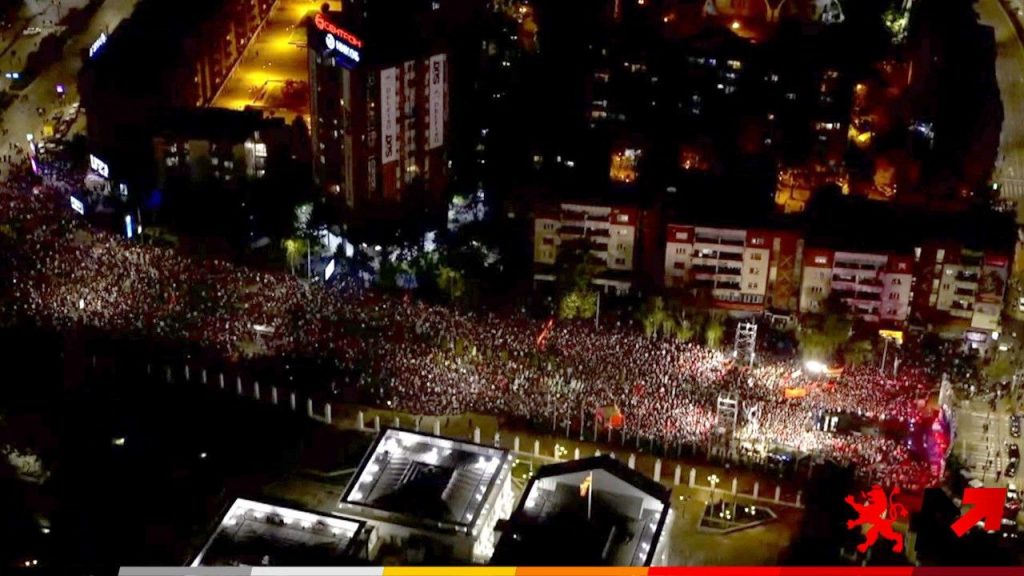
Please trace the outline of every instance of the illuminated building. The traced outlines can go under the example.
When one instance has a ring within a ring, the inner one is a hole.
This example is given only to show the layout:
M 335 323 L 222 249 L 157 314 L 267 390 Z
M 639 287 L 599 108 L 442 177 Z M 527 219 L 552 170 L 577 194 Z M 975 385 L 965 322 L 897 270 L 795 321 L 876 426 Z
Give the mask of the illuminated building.
M 381 224 L 429 214 L 443 215 L 448 170 L 449 112 L 449 75 L 448 54 L 442 43 L 425 35 L 431 15 L 413 12 L 400 18 L 371 2 L 363 12 L 356 8 L 339 12 L 317 13 L 309 18 L 307 31 L 311 96 L 311 135 L 313 147 L 314 179 L 346 217 L 350 231 L 358 236 L 360 230 L 378 230 Z
M 173 110 L 164 115 L 154 127 L 153 148 L 157 174 L 157 185 L 162 188 L 170 179 L 183 178 L 194 181 L 213 179 L 229 185 L 247 179 L 263 178 L 266 174 L 269 155 L 281 157 L 288 153 L 287 145 L 289 130 L 282 119 L 264 119 L 259 111 L 246 112 L 221 109 Z
M 365 522 L 348 518 L 324 515 L 287 506 L 240 498 L 235 500 L 221 519 L 207 543 L 190 566 L 304 566 L 350 564 L 368 560 L 368 533 L 365 529 Z
M 716 307 L 736 310 L 759 311 L 770 309 L 781 311 L 796 311 L 804 239 L 792 232 L 687 226 L 668 224 L 666 236 L 664 274 L 664 286 L 670 289 L 707 289 Z
M 636 245 L 639 241 L 640 211 L 635 208 L 619 207 L 578 203 L 563 203 L 555 207 L 538 209 L 535 216 L 533 241 L 535 270 L 534 280 L 553 281 L 556 276 L 554 269 L 560 248 L 564 243 L 581 241 L 588 247 L 588 253 L 601 262 L 606 271 L 593 279 L 593 284 L 622 293 L 627 292 L 633 284 L 632 276 L 635 268 Z
M 915 309 L 925 321 L 941 324 L 947 323 L 958 324 L 963 328 L 965 337 L 970 343 L 981 344 L 987 342 L 992 333 L 998 331 L 1009 277 L 1010 257 L 1000 252 L 972 250 L 947 242 L 927 243 L 918 249 L 918 281 L 915 291 Z
M 629 184 L 636 181 L 639 173 L 639 166 L 642 155 L 642 151 L 634 148 L 627 148 L 616 152 L 611 156 L 610 177 L 613 182 Z
M 835 295 L 847 306 L 851 313 L 869 321 L 904 322 L 909 318 L 911 293 L 914 282 L 914 261 L 912 256 L 880 253 L 848 252 L 816 248 L 809 248 L 804 253 L 804 257 L 800 304 L 800 312 L 820 312 L 822 303 L 830 295 Z
M 511 482 L 511 457 L 508 450 L 403 430 L 385 429 L 377 437 L 340 500 L 336 511 L 344 516 L 364 520 L 371 531 L 371 557 L 378 558 L 389 548 L 388 555 L 399 554 L 398 562 L 439 565 L 487 562 L 493 553 L 495 522 L 511 513 L 514 503 Z
M 507 521 L 499 524 L 501 536 L 491 562 L 497 565 L 644 566 L 668 564 L 669 537 L 673 519 L 670 490 L 610 457 L 604 456 L 542 466 L 527 485 L 515 511 Z

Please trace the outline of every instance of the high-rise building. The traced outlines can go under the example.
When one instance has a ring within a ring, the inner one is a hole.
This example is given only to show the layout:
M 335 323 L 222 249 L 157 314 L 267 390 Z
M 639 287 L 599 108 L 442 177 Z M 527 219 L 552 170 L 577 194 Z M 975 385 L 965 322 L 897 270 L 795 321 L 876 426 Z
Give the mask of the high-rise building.
M 448 172 L 449 110 L 449 78 L 448 55 L 442 41 L 430 37 L 432 11 L 388 11 L 369 3 L 361 9 L 357 4 L 340 12 L 317 12 L 308 19 L 308 39 L 311 104 L 311 129 L 315 181 L 346 217 L 346 225 L 351 233 L 379 231 L 413 216 L 444 213 L 444 198 Z

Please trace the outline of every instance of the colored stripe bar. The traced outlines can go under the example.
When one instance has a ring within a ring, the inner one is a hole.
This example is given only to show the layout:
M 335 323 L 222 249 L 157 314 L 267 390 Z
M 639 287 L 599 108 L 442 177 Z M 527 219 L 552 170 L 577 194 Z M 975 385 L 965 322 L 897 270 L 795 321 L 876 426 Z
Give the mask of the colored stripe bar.
M 252 571 L 252 576 L 381 576 L 384 572 L 384 568 L 377 566 L 366 566 L 358 567 L 346 566 L 324 567 L 304 567 L 262 566 L 253 566 Z
M 375 567 L 225 567 L 121 567 L 118 576 L 508 576 L 810 576 L 1024 576 L 1024 567 L 754 567 L 507 567 L 473 566 L 450 567 L 419 567 L 397 566 Z
M 384 566 L 383 571 L 383 576 L 517 576 L 517 568 L 511 567 L 469 566 L 441 567 Z
M 118 572 L 118 576 L 248 576 L 252 573 L 253 569 L 247 566 L 202 566 L 195 568 L 190 568 L 186 566 L 122 566 Z

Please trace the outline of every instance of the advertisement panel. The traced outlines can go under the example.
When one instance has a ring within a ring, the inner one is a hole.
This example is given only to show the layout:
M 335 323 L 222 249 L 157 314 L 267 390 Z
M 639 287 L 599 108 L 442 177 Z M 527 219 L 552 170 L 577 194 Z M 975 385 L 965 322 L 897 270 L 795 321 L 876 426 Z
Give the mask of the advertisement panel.
M 1008 274 L 1008 262 L 1006 258 L 990 256 L 985 256 L 981 277 L 979 280 L 977 299 L 981 302 L 998 304 L 1002 302 L 1007 282 Z
M 433 149 L 443 145 L 444 137 L 444 99 L 446 54 L 436 54 L 429 59 L 429 91 L 428 95 L 429 125 L 428 149 Z
M 398 94 L 398 68 L 389 68 L 381 71 L 380 90 L 381 116 L 381 146 L 382 164 L 387 164 L 397 161 L 399 157 L 398 134 L 399 101 Z
M 320 45 L 322 49 L 337 57 L 337 62 L 345 68 L 354 68 L 361 60 L 361 49 L 363 45 L 363 41 L 350 32 L 336 25 L 325 17 L 323 13 L 317 13 L 313 20 L 313 24 L 321 38 L 315 41 L 314 46 Z

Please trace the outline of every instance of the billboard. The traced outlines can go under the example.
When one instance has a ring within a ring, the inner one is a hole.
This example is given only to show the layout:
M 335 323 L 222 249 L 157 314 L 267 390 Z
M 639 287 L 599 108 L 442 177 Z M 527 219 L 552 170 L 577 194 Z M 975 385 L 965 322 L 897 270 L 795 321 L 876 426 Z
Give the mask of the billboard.
M 360 62 L 363 42 L 353 34 L 329 21 L 323 13 L 318 12 L 313 19 L 313 23 L 317 30 L 323 34 L 321 42 L 321 50 L 325 50 L 335 56 L 340 64 L 347 68 L 352 68 Z
M 109 168 L 107 164 L 95 156 L 90 154 L 89 161 L 90 169 L 105 178 L 109 178 Z
M 981 302 L 998 304 L 1002 302 L 1007 282 L 1008 274 L 1008 259 L 1003 257 L 991 256 L 986 255 L 983 266 L 981 276 L 979 280 L 977 300 Z
M 325 282 L 330 280 L 330 279 L 334 274 L 336 267 L 336 263 L 333 258 L 326 266 L 324 274 L 324 278 Z
M 397 161 L 399 157 L 398 134 L 399 103 L 398 92 L 398 68 L 393 67 L 381 71 L 380 90 L 381 118 L 381 148 L 382 164 L 387 164 Z
M 78 199 L 71 195 L 70 200 L 71 208 L 76 212 L 82 215 L 84 215 L 85 210 L 84 203 Z
M 442 146 L 444 141 L 444 110 L 445 72 L 446 54 L 438 54 L 431 57 L 428 62 L 428 80 L 429 84 L 428 101 L 429 125 L 428 150 Z

